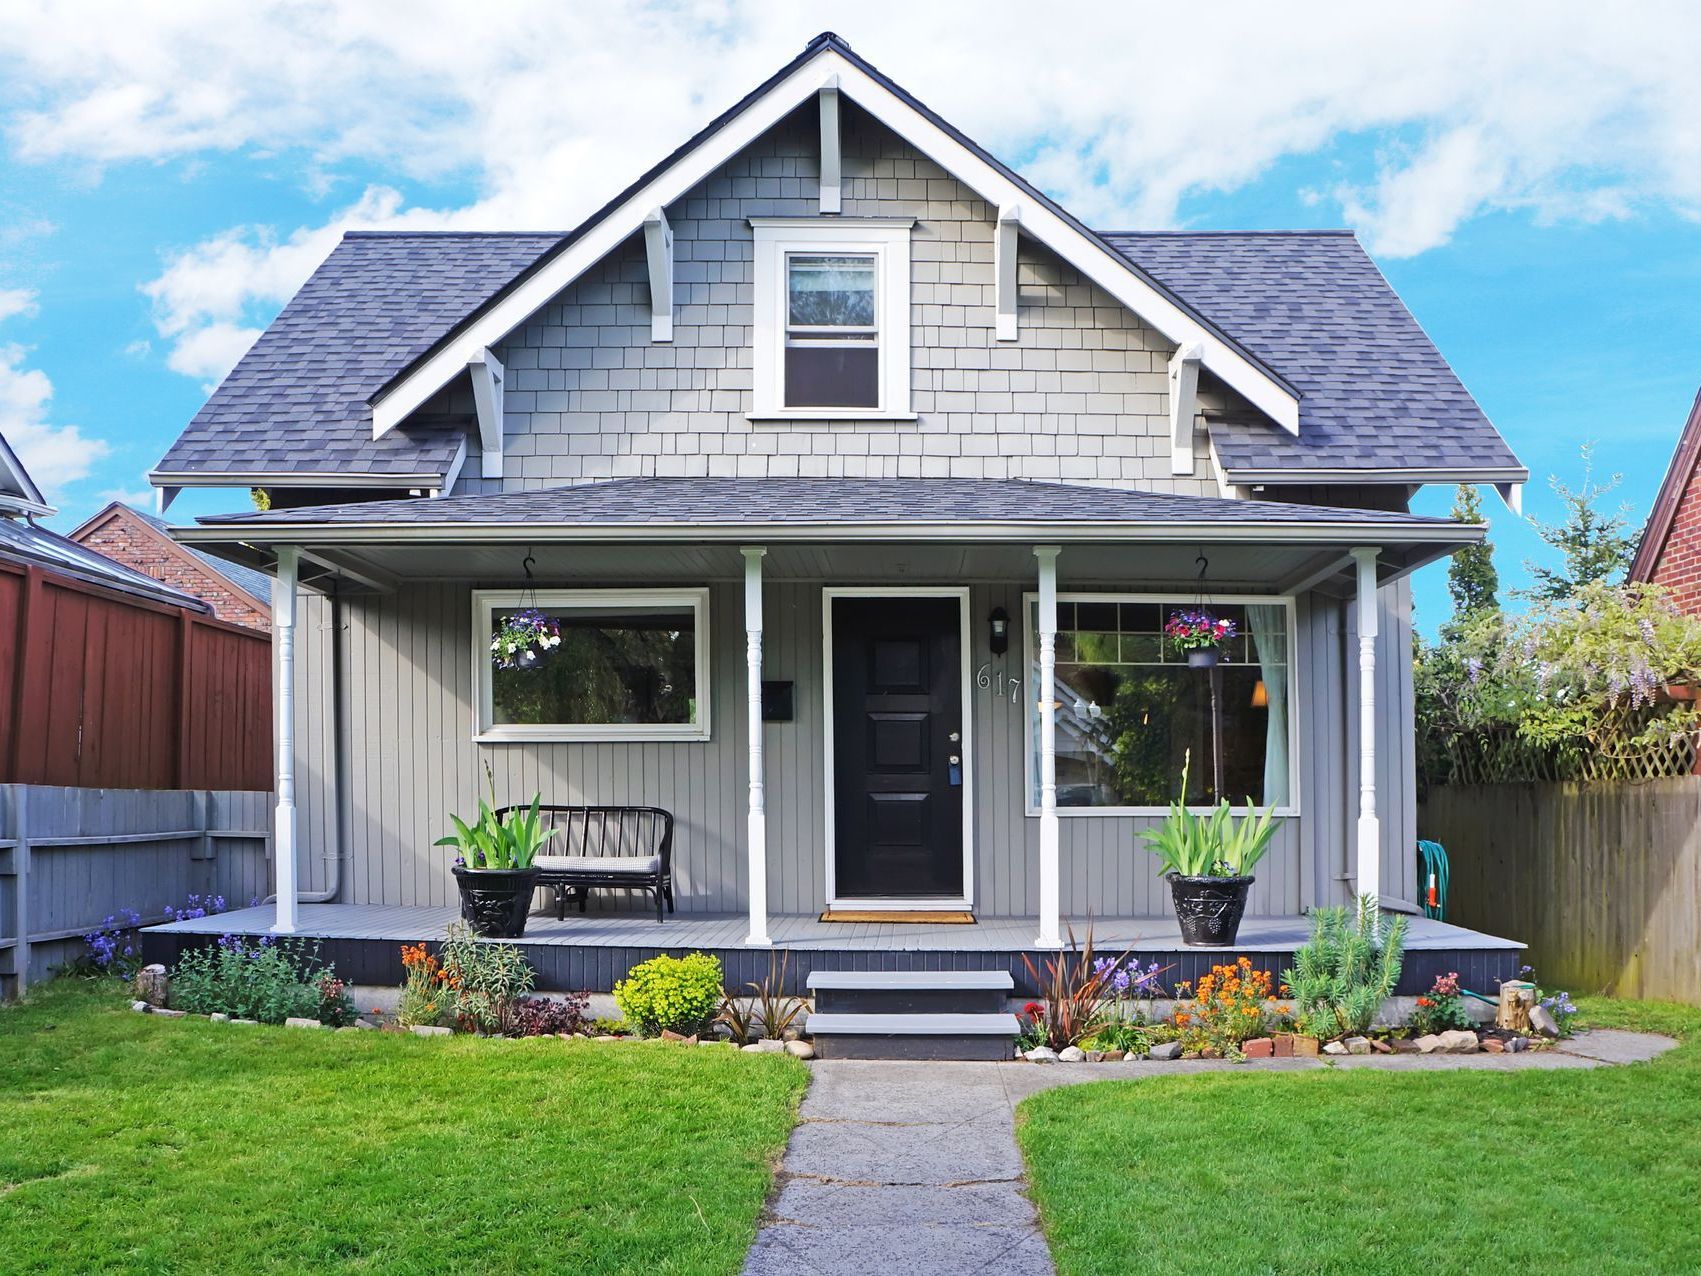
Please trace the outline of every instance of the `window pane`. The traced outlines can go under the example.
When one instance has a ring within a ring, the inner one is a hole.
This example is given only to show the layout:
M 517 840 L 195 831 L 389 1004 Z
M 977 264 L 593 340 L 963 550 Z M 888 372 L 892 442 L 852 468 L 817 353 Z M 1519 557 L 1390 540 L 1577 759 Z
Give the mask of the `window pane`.
M 559 624 L 561 642 L 527 667 L 492 668 L 492 721 L 494 725 L 551 725 L 692 724 L 698 721 L 696 682 L 696 620 L 694 608 L 673 606 L 586 607 L 545 606 L 540 609 Z M 501 613 L 494 617 L 493 629 L 501 627 Z
M 870 345 L 849 346 L 836 343 L 803 345 L 787 345 L 785 349 L 785 404 L 789 407 L 826 407 L 877 408 L 879 404 L 879 351 Z
M 1154 604 L 1123 604 L 1111 618 L 1116 630 L 1097 630 L 1108 616 L 1100 603 L 1072 603 L 1072 619 L 1083 626 L 1067 645 L 1060 641 L 1056 670 L 1058 802 L 1060 806 L 1163 806 L 1178 796 L 1183 764 L 1191 753 L 1187 801 L 1213 805 L 1221 795 L 1236 804 L 1285 805 L 1288 801 L 1288 751 L 1287 610 L 1283 605 L 1207 606 L 1214 614 L 1234 619 L 1241 632 L 1215 670 L 1197 670 L 1165 650 L 1152 632 L 1171 611 L 1197 606 L 1192 600 Z M 1036 709 L 1032 724 L 1036 805 L 1039 732 Z
M 796 327 L 853 327 L 866 329 L 875 327 L 875 280 L 876 258 L 872 256 L 819 256 L 793 255 L 788 258 L 788 325 Z

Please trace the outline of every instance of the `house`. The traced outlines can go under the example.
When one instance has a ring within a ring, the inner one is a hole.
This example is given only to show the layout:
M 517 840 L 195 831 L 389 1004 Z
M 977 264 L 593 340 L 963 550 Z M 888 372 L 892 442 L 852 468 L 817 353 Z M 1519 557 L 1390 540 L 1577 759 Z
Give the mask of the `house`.
M 1058 947 L 1089 916 L 1105 937 L 1161 934 L 1171 906 L 1137 835 L 1158 822 L 1188 763 L 1190 801 L 1250 800 L 1282 814 L 1250 903 L 1268 951 L 1292 950 L 1307 908 L 1365 893 L 1415 908 L 1410 573 L 1484 534 L 1407 510 L 1424 483 L 1485 482 L 1513 500 L 1528 474 L 1350 233 L 1105 233 L 1092 230 L 828 33 L 576 228 L 565 233 L 348 233 L 213 395 L 151 474 L 167 501 L 185 486 L 263 486 L 272 508 L 207 518 L 174 534 L 186 545 L 276 574 L 279 669 L 278 907 L 245 923 L 385 945 L 450 914 L 455 888 L 436 836 L 478 796 L 486 766 L 500 800 L 657 805 L 676 816 L 677 914 L 660 925 L 637 909 L 537 926 L 538 941 L 597 948 L 556 976 L 585 987 L 660 943 L 748 953 L 850 951 L 878 963 L 919 943 L 943 961 Z M 1197 607 L 1237 625 L 1215 671 L 1193 669 L 1161 637 L 1173 614 Z M 510 616 L 539 610 L 563 645 L 534 668 L 502 666 L 490 644 Z M 890 918 L 942 910 L 976 919 L 917 939 Z M 886 919 L 866 926 L 817 919 L 847 911 Z M 1455 962 L 1466 932 L 1434 933 Z
M 1674 455 L 1660 487 L 1629 572 L 1630 581 L 1666 586 L 1677 605 L 1691 615 L 1701 615 L 1701 394 L 1699 394 L 1684 424 Z
M 0 783 L 112 789 L 268 789 L 273 761 L 267 728 L 272 715 L 269 640 L 249 629 L 221 622 L 202 599 L 35 524 L 55 512 L 11 448 L 0 437 L 0 689 Z
M 70 533 L 68 538 L 144 574 L 167 583 L 206 602 L 219 619 L 260 631 L 270 631 L 270 578 L 264 573 L 176 542 L 170 535 L 170 525 L 161 519 L 114 500 Z

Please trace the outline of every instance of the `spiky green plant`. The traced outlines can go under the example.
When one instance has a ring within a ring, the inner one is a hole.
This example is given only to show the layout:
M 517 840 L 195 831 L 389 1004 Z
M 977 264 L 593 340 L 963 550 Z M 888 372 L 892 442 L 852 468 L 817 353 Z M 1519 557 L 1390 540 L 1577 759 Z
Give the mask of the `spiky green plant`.
M 1407 919 L 1394 914 L 1382 922 L 1376 901 L 1367 895 L 1359 898 L 1353 908 L 1331 907 L 1313 909 L 1311 939 L 1295 953 L 1295 966 L 1283 972 L 1301 1030 L 1325 1041 L 1368 1031 L 1383 1003 L 1396 987 L 1402 966 Z
M 471 825 L 451 813 L 449 817 L 456 831 L 436 841 L 433 845 L 457 847 L 468 869 L 523 870 L 531 867 L 538 852 L 556 834 L 556 830 L 545 828 L 541 816 L 541 793 L 535 794 L 530 807 L 511 809 L 499 817 L 494 809 L 495 793 L 493 773 L 487 763 L 486 774 L 490 790 L 490 801 L 480 800 L 478 817 Z
M 1273 805 L 1260 815 L 1248 799 L 1245 816 L 1237 821 L 1226 798 L 1209 815 L 1190 812 L 1186 803 L 1191 757 L 1190 749 L 1185 755 L 1179 796 L 1171 805 L 1161 825 L 1140 834 L 1160 861 L 1160 875 L 1234 877 L 1251 875 L 1268 848 L 1276 830 Z

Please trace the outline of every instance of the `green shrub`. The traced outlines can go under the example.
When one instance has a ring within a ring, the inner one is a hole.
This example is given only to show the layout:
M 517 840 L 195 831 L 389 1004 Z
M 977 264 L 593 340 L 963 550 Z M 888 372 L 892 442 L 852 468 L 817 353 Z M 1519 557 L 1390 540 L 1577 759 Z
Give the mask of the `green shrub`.
M 353 1006 L 332 966 L 319 961 L 317 947 L 263 937 L 256 940 L 226 936 L 215 945 L 185 953 L 171 973 L 171 1000 L 175 1007 L 196 1014 L 221 1013 L 278 1025 L 288 1018 L 312 1018 L 338 1027 L 353 1020 Z
M 447 988 L 456 1025 L 467 1031 L 479 1031 L 491 1034 L 508 1032 L 520 999 L 534 988 L 535 974 L 518 945 L 480 940 L 465 923 L 452 923 L 439 950 L 442 981 Z
M 664 1030 L 688 1034 L 701 1030 L 721 1007 L 724 975 L 720 960 L 704 953 L 693 953 L 683 958 L 661 955 L 630 968 L 626 979 L 615 984 L 612 995 L 628 1021 L 649 1036 Z
M 1295 953 L 1295 967 L 1283 973 L 1283 982 L 1290 991 L 1297 1023 L 1301 1031 L 1325 1041 L 1367 1032 L 1385 999 L 1393 993 L 1401 971 L 1407 920 L 1398 914 L 1379 921 L 1377 902 L 1364 895 L 1352 910 L 1342 907 L 1313 909 L 1311 939 Z

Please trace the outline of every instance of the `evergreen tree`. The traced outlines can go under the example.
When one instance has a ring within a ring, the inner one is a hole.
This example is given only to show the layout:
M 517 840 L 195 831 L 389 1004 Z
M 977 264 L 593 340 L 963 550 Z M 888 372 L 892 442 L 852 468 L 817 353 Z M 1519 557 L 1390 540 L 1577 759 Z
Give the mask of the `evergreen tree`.
M 1443 636 L 1452 637 L 1468 622 L 1477 617 L 1499 611 L 1499 576 L 1493 561 L 1493 547 L 1487 539 L 1480 543 L 1457 551 L 1451 560 L 1448 571 L 1448 588 L 1452 604 L 1452 618 L 1443 629 Z M 1479 490 L 1472 484 L 1459 484 L 1451 516 L 1454 520 L 1463 523 L 1485 522 Z
M 1630 530 L 1630 506 L 1622 503 L 1615 512 L 1605 513 L 1599 506 L 1618 486 L 1623 476 L 1615 474 L 1605 484 L 1597 484 L 1592 478 L 1592 443 L 1582 447 L 1583 475 L 1581 486 L 1574 490 L 1552 475 L 1549 482 L 1565 513 L 1557 525 L 1531 520 L 1541 538 L 1559 553 L 1563 568 L 1556 570 L 1529 561 L 1525 564 L 1536 584 L 1518 595 L 1539 602 L 1557 602 L 1572 599 L 1584 585 L 1617 583 L 1627 571 L 1636 549 L 1636 535 Z

